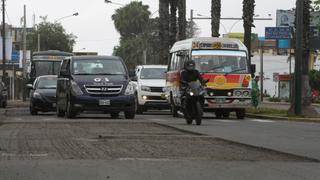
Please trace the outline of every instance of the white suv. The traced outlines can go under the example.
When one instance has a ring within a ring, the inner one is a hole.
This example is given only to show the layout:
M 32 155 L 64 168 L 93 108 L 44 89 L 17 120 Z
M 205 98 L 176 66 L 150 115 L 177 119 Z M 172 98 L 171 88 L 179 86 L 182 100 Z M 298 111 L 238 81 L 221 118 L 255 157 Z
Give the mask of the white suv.
M 137 84 L 136 88 L 137 106 L 137 114 L 141 114 L 149 108 L 158 109 L 169 109 L 169 105 L 167 101 L 164 93 L 164 89 L 166 82 L 166 76 L 167 66 L 159 65 L 142 65 L 136 67 L 136 72 Z

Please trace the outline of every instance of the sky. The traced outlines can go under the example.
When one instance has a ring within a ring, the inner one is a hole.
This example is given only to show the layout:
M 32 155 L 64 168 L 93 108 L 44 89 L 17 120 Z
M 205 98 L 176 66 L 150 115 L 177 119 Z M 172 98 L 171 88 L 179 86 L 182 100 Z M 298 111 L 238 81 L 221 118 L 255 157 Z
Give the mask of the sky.
M 107 4 L 102 0 L 16 0 L 6 0 L 7 22 L 17 27 L 21 26 L 20 20 L 23 15 L 23 5 L 27 5 L 27 27 L 34 25 L 33 16 L 35 17 L 35 24 L 41 21 L 40 16 L 48 16 L 48 20 L 52 22 L 62 17 L 69 16 L 78 11 L 79 16 L 65 18 L 59 21 L 64 27 L 68 33 L 71 33 L 77 36 L 76 43 L 74 47 L 74 51 L 84 51 L 97 52 L 101 55 L 110 55 L 113 51 L 113 47 L 119 45 L 119 34 L 115 29 L 111 16 L 120 5 L 111 4 Z M 262 18 L 268 18 L 270 13 L 273 21 L 257 21 L 254 23 L 256 27 L 252 31 L 263 36 L 265 27 L 270 27 L 275 26 L 276 9 L 290 9 L 295 6 L 295 0 L 256 0 L 256 5 L 255 14 Z M 187 0 L 187 20 L 190 15 L 190 9 L 194 9 L 194 16 L 200 15 L 205 16 L 210 16 L 210 12 L 211 0 Z M 242 0 L 222 0 L 222 17 L 242 17 Z M 230 31 L 234 24 L 233 32 L 243 32 L 242 21 L 227 21 L 225 20 L 221 22 L 222 26 L 220 32 L 222 34 Z M 200 29 L 200 36 L 210 36 L 210 20 L 198 20 L 195 21 Z M 149 5 L 149 9 L 152 13 L 157 11 L 159 4 L 158 0 L 142 0 L 143 4 Z M 112 2 L 123 4 L 127 4 L 131 0 L 113 0 Z M 159 16 L 156 12 L 153 16 Z

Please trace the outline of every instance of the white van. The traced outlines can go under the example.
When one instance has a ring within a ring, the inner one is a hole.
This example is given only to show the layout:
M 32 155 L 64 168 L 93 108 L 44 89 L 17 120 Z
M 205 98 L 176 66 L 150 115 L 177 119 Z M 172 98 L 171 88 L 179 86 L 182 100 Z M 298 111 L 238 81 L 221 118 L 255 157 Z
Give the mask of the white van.
M 166 99 L 165 93 L 164 92 L 164 88 L 166 84 L 166 76 L 167 66 L 161 65 L 141 65 L 136 67 L 136 78 L 137 82 L 136 85 L 137 110 L 137 114 L 141 114 L 146 111 L 147 111 L 148 108 L 157 109 L 169 109 L 169 105 Z

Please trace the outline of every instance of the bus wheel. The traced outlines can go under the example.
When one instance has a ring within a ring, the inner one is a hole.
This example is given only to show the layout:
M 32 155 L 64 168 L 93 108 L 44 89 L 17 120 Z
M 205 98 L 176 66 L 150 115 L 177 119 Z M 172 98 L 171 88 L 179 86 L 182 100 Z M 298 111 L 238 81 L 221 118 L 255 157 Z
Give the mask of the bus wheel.
M 245 109 L 240 109 L 236 110 L 236 115 L 238 119 L 244 119 L 245 117 L 246 112 Z
M 223 115 L 224 114 L 220 111 L 216 111 L 215 114 L 217 119 L 221 119 Z

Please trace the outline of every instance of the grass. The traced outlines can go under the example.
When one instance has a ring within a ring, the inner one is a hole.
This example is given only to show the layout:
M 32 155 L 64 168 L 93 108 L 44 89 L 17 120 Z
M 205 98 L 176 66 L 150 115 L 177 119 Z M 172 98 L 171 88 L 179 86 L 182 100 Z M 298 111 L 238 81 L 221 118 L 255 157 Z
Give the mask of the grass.
M 288 117 L 288 113 L 287 110 L 283 110 L 268 108 L 263 108 L 257 107 L 259 108 L 251 108 L 247 109 L 247 112 L 250 113 L 260 115 L 266 115 L 275 116 Z

